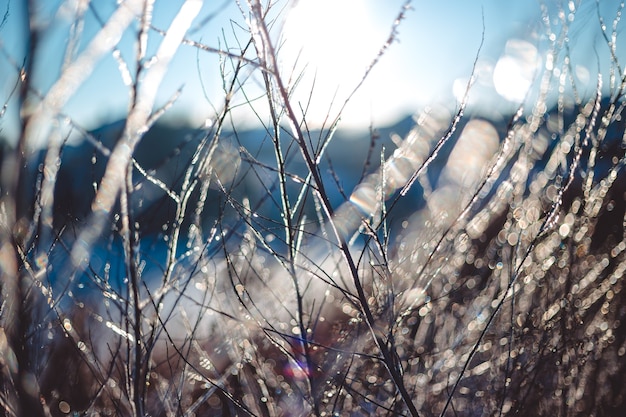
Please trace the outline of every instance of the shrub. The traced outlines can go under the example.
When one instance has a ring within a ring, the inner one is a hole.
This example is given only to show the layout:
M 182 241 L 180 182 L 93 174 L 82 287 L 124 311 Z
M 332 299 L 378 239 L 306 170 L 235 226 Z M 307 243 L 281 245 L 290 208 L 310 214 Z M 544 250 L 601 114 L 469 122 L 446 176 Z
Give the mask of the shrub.
M 351 192 L 347 190 L 332 143 L 340 116 L 318 130 L 308 128 L 305 112 L 292 101 L 292 87 L 277 62 L 279 51 L 272 32 L 275 3 L 247 2 L 249 41 L 220 50 L 184 38 L 200 4 L 188 0 L 164 36 L 153 60 L 140 45 L 133 66 L 121 60 L 120 70 L 130 78 L 131 102 L 124 122 L 89 133 L 61 111 L 102 54 L 114 52 L 120 36 L 133 21 L 139 22 L 138 40 L 151 29 L 149 2 L 129 1 L 121 3 L 82 52 L 68 61 L 52 87 L 39 97 L 28 83 L 36 62 L 37 27 L 31 28 L 32 49 L 16 88 L 24 117 L 18 146 L 3 151 L 0 251 L 2 305 L 0 397 L 5 415 L 457 415 L 618 415 L 625 398 L 626 309 L 621 288 L 626 261 L 624 186 L 624 83 L 615 50 L 621 8 L 610 33 L 603 29 L 612 58 L 609 92 L 603 95 L 602 77 L 592 98 L 578 95 L 564 43 L 569 22 L 563 14 L 559 33 L 551 30 L 553 67 L 560 66 L 560 78 L 547 69 L 532 102 L 505 121 L 464 117 L 470 86 L 456 113 L 436 106 L 420 113 L 405 137 L 394 136 L 395 151 L 389 152 L 374 130 Z M 155 111 L 156 91 L 173 55 L 182 43 L 223 57 L 224 104 L 209 128 L 169 131 L 157 122 L 170 103 Z M 253 139 L 237 126 L 235 97 L 243 97 L 264 124 Z M 251 76 L 263 85 L 265 106 L 248 94 Z M 395 38 L 408 4 L 399 14 L 374 66 Z M 84 140 L 78 147 L 67 142 L 63 126 L 79 131 Z M 42 151 L 30 152 L 39 137 L 46 137 Z M 181 138 L 166 143 L 159 134 Z M 549 106 L 552 93 L 558 95 L 554 109 Z

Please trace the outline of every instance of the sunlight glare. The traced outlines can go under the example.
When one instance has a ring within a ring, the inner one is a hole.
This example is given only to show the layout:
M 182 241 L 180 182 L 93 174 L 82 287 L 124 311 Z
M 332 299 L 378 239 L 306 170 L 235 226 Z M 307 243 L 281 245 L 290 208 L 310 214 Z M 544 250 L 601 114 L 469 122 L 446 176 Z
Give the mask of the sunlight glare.
M 331 72 L 339 85 L 341 81 L 354 80 L 355 76 L 361 75 L 376 55 L 384 40 L 377 29 L 378 23 L 368 12 L 369 6 L 365 0 L 348 1 L 318 0 L 301 0 L 290 13 L 285 25 L 286 57 L 287 62 L 292 61 L 299 52 L 301 63 L 310 66 L 314 69 L 326 73 Z
M 387 36 L 379 19 L 372 15 L 370 2 L 365 0 L 340 1 L 328 0 L 301 0 L 291 11 L 286 21 L 283 34 L 285 42 L 279 54 L 284 72 L 290 72 L 295 69 L 293 80 L 304 70 L 305 82 L 299 86 L 296 96 L 303 103 L 308 101 L 311 85 L 315 76 L 315 94 L 313 98 L 314 109 L 309 109 L 308 120 L 321 121 L 328 115 L 331 98 L 336 96 L 335 106 L 341 105 L 362 78 L 367 68 L 377 55 Z M 369 103 L 359 103 L 367 107 Z

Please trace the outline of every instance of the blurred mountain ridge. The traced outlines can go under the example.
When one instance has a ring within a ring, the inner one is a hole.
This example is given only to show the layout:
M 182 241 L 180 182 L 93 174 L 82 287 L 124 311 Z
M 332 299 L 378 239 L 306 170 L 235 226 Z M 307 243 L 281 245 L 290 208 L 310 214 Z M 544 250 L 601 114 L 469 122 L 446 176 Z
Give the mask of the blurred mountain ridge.
M 368 174 L 373 172 L 380 166 L 381 152 L 386 160 L 398 146 L 393 137 L 405 138 L 416 124 L 417 117 L 408 114 L 392 125 L 359 130 L 336 130 L 318 167 L 328 185 L 327 190 L 334 206 L 338 206 L 348 198 L 356 185 Z M 205 217 L 213 221 L 219 214 L 220 204 L 224 204 L 223 191 L 232 192 L 237 199 L 244 197 L 254 201 L 266 199 L 263 194 L 279 193 L 275 173 L 265 168 L 275 166 L 275 153 L 270 132 L 262 128 L 239 131 L 225 129 L 220 132 L 212 162 L 215 171 L 236 170 L 228 190 L 220 190 L 218 185 L 213 186 L 205 206 Z M 63 147 L 55 191 L 54 216 L 57 228 L 76 222 L 80 223 L 90 211 L 96 187 L 105 171 L 107 159 L 94 145 L 94 141 L 111 150 L 123 132 L 125 120 L 121 119 L 100 126 L 88 133 L 89 138 Z M 134 153 L 136 164 L 150 176 L 175 192 L 179 191 L 192 158 L 201 143 L 205 142 L 205 150 L 215 134 L 214 130 L 157 123 L 143 137 Z M 162 226 L 172 220 L 177 207 L 162 189 L 135 168 L 133 175 L 135 190 L 132 199 L 135 215 L 144 232 L 160 231 Z M 433 186 L 437 185 L 438 177 L 465 126 L 474 118 L 485 120 L 495 128 L 501 142 L 507 134 L 513 116 L 491 118 L 470 114 L 460 120 L 454 133 L 431 164 L 426 175 Z M 624 128 L 624 120 L 609 124 L 609 131 L 601 149 L 605 151 L 598 156 L 597 169 L 603 171 L 611 165 L 611 157 L 621 151 Z M 289 146 L 292 139 L 288 130 L 281 130 L 280 135 L 289 172 L 296 175 L 306 175 L 307 169 L 296 150 Z M 425 203 L 420 185 L 416 183 L 411 192 L 393 212 L 398 217 L 409 215 Z M 329 133 L 324 130 L 307 131 L 307 140 L 312 148 L 319 147 Z M 33 163 L 28 164 L 31 178 L 40 174 L 45 156 L 45 149 L 35 155 Z M 259 214 L 276 219 L 280 218 L 280 206 L 265 203 L 265 207 L 258 206 Z M 548 129 L 556 124 L 559 109 L 551 108 L 543 115 L 545 122 L 541 129 Z M 537 146 L 546 148 L 543 159 L 547 160 L 558 133 L 549 133 L 552 137 Z M 562 115 L 563 123 L 566 127 L 574 121 L 580 109 L 571 108 Z M 605 108 L 611 104 L 609 98 L 604 98 L 600 106 Z M 24 203 L 32 202 L 33 194 Z M 256 170 L 254 175 L 250 175 L 249 169 Z M 544 165 L 540 161 L 537 170 Z

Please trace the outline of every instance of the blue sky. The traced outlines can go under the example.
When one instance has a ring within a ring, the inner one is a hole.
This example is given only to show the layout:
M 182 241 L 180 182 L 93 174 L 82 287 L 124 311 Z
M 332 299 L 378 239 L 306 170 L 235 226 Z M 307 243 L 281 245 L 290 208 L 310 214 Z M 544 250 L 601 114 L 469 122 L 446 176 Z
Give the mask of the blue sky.
M 343 126 L 350 128 L 389 124 L 431 103 L 444 102 L 454 108 L 469 77 L 482 37 L 484 16 L 484 45 L 478 60 L 478 80 L 471 97 L 474 105 L 513 109 L 524 94 L 525 77 L 530 77 L 546 65 L 545 56 L 548 35 L 542 21 L 542 3 L 530 0 L 438 1 L 414 1 L 398 28 L 397 37 L 344 111 Z M 293 97 L 295 102 L 311 104 L 307 119 L 313 125 L 320 124 L 327 114 L 335 115 L 389 35 L 394 21 L 405 1 L 349 0 L 299 0 L 294 9 L 288 1 L 277 2 L 275 14 L 288 18 L 275 27 L 274 39 L 282 44 L 279 54 L 284 76 L 305 74 Z M 169 114 L 168 121 L 199 126 L 212 117 L 223 101 L 218 56 L 187 46 L 181 46 L 159 91 L 157 105 L 162 104 L 182 86 L 182 95 Z M 619 1 L 551 2 L 544 2 L 556 25 L 560 4 L 566 19 L 573 9 L 576 13 L 569 34 L 573 69 L 583 90 L 592 93 L 598 71 L 608 74 L 610 61 L 608 49 L 602 40 L 598 15 L 603 16 L 609 29 L 619 6 Z M 123 117 L 128 101 L 128 90 L 122 79 L 117 61 L 108 53 L 64 108 L 64 112 L 86 129 Z M 34 87 L 44 94 L 58 77 L 67 43 L 74 2 L 35 1 L 35 22 L 45 29 L 35 62 Z M 206 1 L 188 37 L 216 48 L 224 48 L 246 40 L 244 16 L 233 0 Z M 0 13 L 8 16 L 0 28 L 0 73 L 9 75 L 0 79 L 0 92 L 3 102 L 8 97 L 18 74 L 13 66 L 25 58 L 24 11 L 22 0 L 0 0 Z M 165 30 L 183 1 L 177 0 L 156 0 L 153 25 Z M 135 24 L 118 45 L 122 56 L 133 73 L 133 48 Z M 17 135 L 17 112 L 10 106 L 0 123 L 3 136 Z M 99 29 L 98 17 L 89 9 L 85 14 L 84 37 L 88 41 Z M 115 0 L 93 2 L 100 19 L 106 19 L 115 8 Z M 254 125 L 249 106 L 243 105 L 235 113 L 243 125 Z M 245 89 L 249 99 L 259 94 L 258 78 L 254 73 Z M 155 51 L 162 37 L 152 30 L 148 43 L 149 51 Z M 618 35 L 617 56 L 625 55 Z M 520 85 L 523 91 L 502 91 Z M 310 94 L 314 76 L 314 94 Z M 244 104 L 244 96 L 235 99 Z

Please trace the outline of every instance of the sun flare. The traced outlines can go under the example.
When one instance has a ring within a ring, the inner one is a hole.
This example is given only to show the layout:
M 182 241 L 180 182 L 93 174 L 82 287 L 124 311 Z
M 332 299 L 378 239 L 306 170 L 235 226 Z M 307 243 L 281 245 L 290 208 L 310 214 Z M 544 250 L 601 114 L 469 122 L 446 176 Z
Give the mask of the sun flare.
M 374 59 L 385 40 L 386 33 L 371 11 L 373 6 L 367 1 L 300 0 L 290 12 L 285 24 L 283 33 L 284 43 L 280 52 L 281 63 L 284 71 L 294 70 L 296 77 L 303 70 L 305 77 L 296 91 L 296 99 L 302 102 L 307 102 L 311 84 L 315 81 L 315 96 L 307 118 L 315 123 L 323 120 L 329 112 L 329 98 L 336 97 L 335 105 L 341 104 L 355 88 L 364 75 L 367 68 Z

